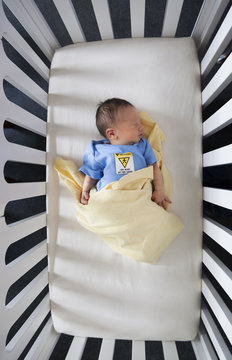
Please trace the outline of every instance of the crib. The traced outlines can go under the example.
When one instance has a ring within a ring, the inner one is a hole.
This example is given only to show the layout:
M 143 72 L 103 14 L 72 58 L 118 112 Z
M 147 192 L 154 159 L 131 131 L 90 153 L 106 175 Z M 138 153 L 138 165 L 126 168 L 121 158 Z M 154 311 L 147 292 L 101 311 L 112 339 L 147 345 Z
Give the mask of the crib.
M 1 273 L 0 312 L 1 316 L 0 343 L 1 359 L 99 359 L 103 360 L 188 359 L 231 359 L 232 326 L 231 305 L 231 243 L 232 195 L 231 191 L 232 169 L 231 160 L 232 148 L 231 141 L 232 135 L 231 126 L 232 102 L 231 98 L 232 60 L 231 49 L 232 27 L 232 9 L 230 0 L 168 0 L 164 1 L 138 0 L 123 1 L 99 0 L 86 1 L 62 0 L 2 0 L 0 4 L 1 50 L 1 160 L 1 218 L 0 222 L 1 234 Z M 49 68 L 55 49 L 73 43 L 135 37 L 183 37 L 190 36 L 195 40 L 201 65 L 203 126 L 203 231 L 202 297 L 201 318 L 198 336 L 191 342 L 140 341 L 75 337 L 57 333 L 53 327 L 49 305 L 47 248 L 46 235 L 46 126 Z

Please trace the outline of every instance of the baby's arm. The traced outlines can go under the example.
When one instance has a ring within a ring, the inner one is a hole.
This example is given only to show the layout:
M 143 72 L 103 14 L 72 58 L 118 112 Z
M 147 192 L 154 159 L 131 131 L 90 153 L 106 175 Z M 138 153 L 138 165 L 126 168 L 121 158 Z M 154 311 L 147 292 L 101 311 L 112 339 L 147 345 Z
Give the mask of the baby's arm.
M 152 200 L 162 207 L 166 210 L 167 206 L 166 202 L 171 203 L 171 202 L 168 197 L 165 196 L 164 188 L 164 184 L 162 174 L 157 163 L 154 163 L 153 166 L 153 176 L 154 190 L 152 194 Z
M 85 205 L 89 204 L 88 203 L 89 197 L 89 193 L 92 187 L 96 184 L 97 180 L 92 178 L 87 175 L 85 175 L 85 177 L 82 190 L 81 199 L 81 203 Z

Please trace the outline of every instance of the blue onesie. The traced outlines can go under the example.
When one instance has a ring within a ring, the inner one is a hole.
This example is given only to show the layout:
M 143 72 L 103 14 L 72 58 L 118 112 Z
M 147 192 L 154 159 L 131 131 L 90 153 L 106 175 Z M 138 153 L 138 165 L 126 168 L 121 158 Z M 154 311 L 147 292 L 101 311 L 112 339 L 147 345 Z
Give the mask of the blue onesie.
M 99 179 L 97 186 L 98 191 L 110 183 L 118 180 L 123 176 L 131 172 L 144 168 L 158 161 L 149 143 L 143 136 L 139 142 L 132 145 L 111 145 L 108 140 L 91 141 L 83 157 L 83 164 L 78 171 L 80 171 L 94 179 Z

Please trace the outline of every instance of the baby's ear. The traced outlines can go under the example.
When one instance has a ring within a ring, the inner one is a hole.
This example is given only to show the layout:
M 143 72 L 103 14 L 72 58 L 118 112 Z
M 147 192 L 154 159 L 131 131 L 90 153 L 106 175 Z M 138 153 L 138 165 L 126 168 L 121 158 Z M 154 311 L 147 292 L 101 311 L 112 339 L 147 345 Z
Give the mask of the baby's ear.
M 106 137 L 109 139 L 114 139 L 116 134 L 115 131 L 115 129 L 113 128 L 108 128 L 106 131 Z

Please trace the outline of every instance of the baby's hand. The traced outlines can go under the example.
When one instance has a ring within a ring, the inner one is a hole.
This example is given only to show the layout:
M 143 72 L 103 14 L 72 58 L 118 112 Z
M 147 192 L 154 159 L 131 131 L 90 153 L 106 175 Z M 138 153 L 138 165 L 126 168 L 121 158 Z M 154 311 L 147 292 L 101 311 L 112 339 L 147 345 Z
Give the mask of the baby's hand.
M 167 197 L 165 195 L 163 191 L 155 190 L 152 194 L 152 201 L 156 202 L 159 206 L 162 206 L 166 211 L 167 207 L 167 203 L 172 203 L 170 199 Z
M 80 201 L 83 205 L 87 205 L 88 204 L 89 196 L 89 192 L 87 191 L 83 191 L 81 195 L 81 200 Z

